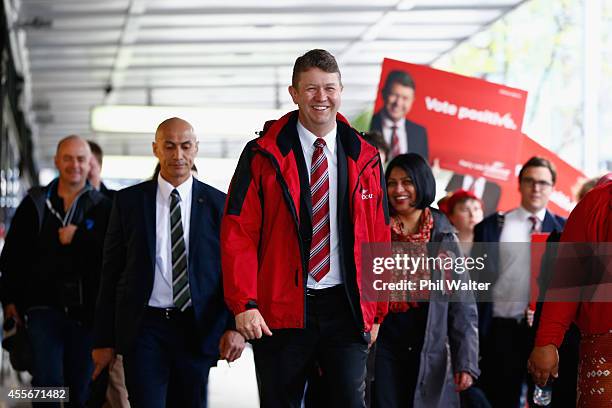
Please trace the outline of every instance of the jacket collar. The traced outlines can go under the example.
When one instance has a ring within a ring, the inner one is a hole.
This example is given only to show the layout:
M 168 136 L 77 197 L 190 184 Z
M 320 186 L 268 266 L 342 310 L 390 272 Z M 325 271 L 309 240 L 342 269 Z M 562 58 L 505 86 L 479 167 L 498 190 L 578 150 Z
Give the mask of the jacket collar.
M 297 130 L 298 110 L 288 113 L 268 126 L 261 137 L 255 140 L 258 145 L 273 155 L 277 162 L 281 163 L 291 151 L 293 146 L 293 140 L 298 137 Z M 357 131 L 352 128 L 346 118 L 337 112 L 337 134 L 338 142 L 341 143 L 344 151 L 359 167 L 371 159 L 371 157 L 362 157 L 363 142 L 359 137 Z
M 455 230 L 453 226 L 452 226 L 450 222 L 444 214 L 438 210 L 430 207 L 430 211 L 431 211 L 434 222 L 434 227 L 435 233 L 446 234 L 454 234 Z
M 190 247 L 188 265 L 190 265 L 197 248 L 198 233 L 201 229 L 193 227 L 197 222 L 204 227 L 208 228 L 210 223 L 210 213 L 206 210 L 207 200 L 204 184 L 192 177 L 191 212 L 191 223 L 189 245 Z M 143 197 L 146 237 L 151 261 L 151 265 L 154 269 L 155 252 L 156 246 L 156 208 L 157 190 L 158 184 L 157 180 L 151 180 L 143 184 L 144 193 Z

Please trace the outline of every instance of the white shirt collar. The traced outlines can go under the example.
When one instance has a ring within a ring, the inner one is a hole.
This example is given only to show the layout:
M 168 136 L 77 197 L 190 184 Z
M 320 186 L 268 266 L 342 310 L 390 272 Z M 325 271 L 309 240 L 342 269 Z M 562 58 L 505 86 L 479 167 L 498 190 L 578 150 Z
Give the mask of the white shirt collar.
M 193 182 L 193 177 L 190 175 L 188 179 L 177 187 L 175 187 L 167 181 L 159 173 L 158 178 L 158 189 L 162 196 L 164 200 L 169 200 L 171 193 L 176 188 L 182 201 L 191 193 Z
M 314 148 L 314 143 L 318 137 L 311 132 L 303 126 L 298 119 L 297 125 L 297 129 L 303 151 L 306 152 Z M 326 146 L 332 154 L 335 154 L 336 142 L 336 138 L 337 126 L 335 126 L 330 132 L 323 136 L 324 141 L 325 139 Z
M 405 125 L 405 120 L 407 120 L 403 117 L 399 120 L 396 122 L 394 121 L 385 114 L 383 114 L 383 127 L 386 128 L 390 128 L 394 126 L 398 127 L 399 128 L 403 128 Z
M 535 215 L 537 219 L 541 222 L 543 222 L 545 217 L 546 212 L 546 208 L 544 208 L 540 210 L 534 214 L 526 210 L 524 207 L 521 206 L 517 208 L 517 212 L 520 218 L 526 220 L 532 215 Z

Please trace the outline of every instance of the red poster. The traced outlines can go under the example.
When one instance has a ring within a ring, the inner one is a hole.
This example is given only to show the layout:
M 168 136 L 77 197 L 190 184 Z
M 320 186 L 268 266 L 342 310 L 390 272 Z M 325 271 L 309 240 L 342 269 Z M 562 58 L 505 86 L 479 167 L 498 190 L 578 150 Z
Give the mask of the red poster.
M 422 154 L 421 141 L 411 134 L 413 123 L 425 129 L 430 163 L 437 161 L 441 168 L 478 177 L 483 176 L 490 180 L 504 182 L 513 177 L 514 166 L 519 156 L 521 128 L 527 95 L 526 91 L 414 64 L 388 59 L 384 59 L 371 129 L 382 128 L 394 114 L 406 112 L 406 96 L 414 98 L 405 116 L 407 124 L 405 133 L 408 138 L 408 151 L 415 151 Z M 393 88 L 401 90 L 396 81 L 392 84 L 385 84 L 391 72 L 391 78 L 405 81 L 400 72 L 408 74 L 414 84 L 412 95 L 398 95 Z M 411 137 L 416 142 L 411 144 Z
M 423 66 L 390 59 L 384 59 L 370 130 L 380 131 L 391 146 L 392 140 L 399 141 L 396 153 L 415 152 L 424 156 L 432 163 L 437 163 L 441 168 L 455 172 L 445 190 L 469 189 L 483 200 L 487 214 L 497 210 L 505 211 L 516 207 L 520 202 L 517 176 L 521 165 L 533 156 L 542 156 L 552 161 L 557 168 L 558 176 L 557 183 L 551 196 L 549 208 L 557 214 L 567 215 L 573 207 L 573 193 L 584 174 L 569 165 L 554 154 L 521 133 L 527 95 L 526 91 Z

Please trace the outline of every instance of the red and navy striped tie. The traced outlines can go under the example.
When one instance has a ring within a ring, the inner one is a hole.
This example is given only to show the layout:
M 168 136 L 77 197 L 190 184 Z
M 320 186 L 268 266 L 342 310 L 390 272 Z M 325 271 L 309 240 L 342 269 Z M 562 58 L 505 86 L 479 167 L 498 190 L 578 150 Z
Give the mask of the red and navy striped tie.
M 312 224 L 313 228 L 309 262 L 309 274 L 318 282 L 330 271 L 330 237 L 329 192 L 329 182 L 328 163 L 325 155 L 323 149 L 326 144 L 323 138 L 317 138 L 314 144 L 315 148 L 312 158 L 310 185 L 311 192 L 312 212 Z

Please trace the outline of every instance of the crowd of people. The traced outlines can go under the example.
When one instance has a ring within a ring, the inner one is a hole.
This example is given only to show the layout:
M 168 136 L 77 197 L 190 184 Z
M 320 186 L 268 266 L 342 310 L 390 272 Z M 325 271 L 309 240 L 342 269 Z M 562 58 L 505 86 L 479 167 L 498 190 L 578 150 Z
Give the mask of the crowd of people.
M 181 118 L 168 118 L 157 127 L 152 149 L 159 163 L 152 179 L 119 191 L 108 190 L 101 181 L 102 151 L 98 145 L 73 135 L 59 141 L 54 161 L 60 175 L 47 186 L 31 188 L 14 215 L 0 259 L 0 296 L 5 318 L 26 329 L 32 350 L 32 387 L 70 387 L 70 407 L 206 407 L 208 372 L 221 358 L 230 362 L 239 359 L 247 341 L 253 348 L 261 407 L 504 407 L 535 406 L 531 394 L 557 376 L 566 385 L 553 389 L 551 406 L 603 407 L 612 402 L 612 376 L 611 372 L 612 322 L 609 303 L 569 302 L 558 304 L 542 301 L 535 311 L 529 302 L 531 268 L 529 252 L 503 244 L 487 246 L 485 273 L 474 273 L 473 278 L 493 285 L 486 300 L 469 291 L 456 302 L 443 290 L 420 291 L 418 300 L 401 291 L 385 301 L 365 297 L 363 261 L 368 255 L 367 243 L 387 243 L 419 256 L 443 247 L 468 257 L 482 255 L 482 243 L 529 243 L 533 233 L 547 232 L 565 242 L 608 242 L 612 236 L 612 182 L 606 178 L 583 199 L 567 221 L 546 208 L 558 174 L 546 158 L 533 157 L 523 165 L 517 179 L 521 200 L 515 209 L 502 214 L 485 208 L 474 192 L 459 188 L 433 207 L 437 184 L 426 157 L 410 149 L 420 144 L 409 138 L 394 146 L 395 133 L 409 122 L 393 113 L 413 95 L 415 85 L 399 73 L 384 92 L 389 112 L 378 118 L 383 133 L 359 134 L 339 112 L 343 83 L 335 58 L 325 50 L 311 50 L 296 60 L 289 92 L 298 109 L 264 125 L 264 130 L 242 152 L 227 195 L 195 178 L 194 162 L 199 146 L 193 127 Z M 424 263 L 410 274 L 421 280 L 435 281 L 450 272 Z M 565 339 L 575 346 L 560 351 Z M 456 274 L 465 283 L 472 274 Z M 576 337 L 567 340 L 573 322 Z

